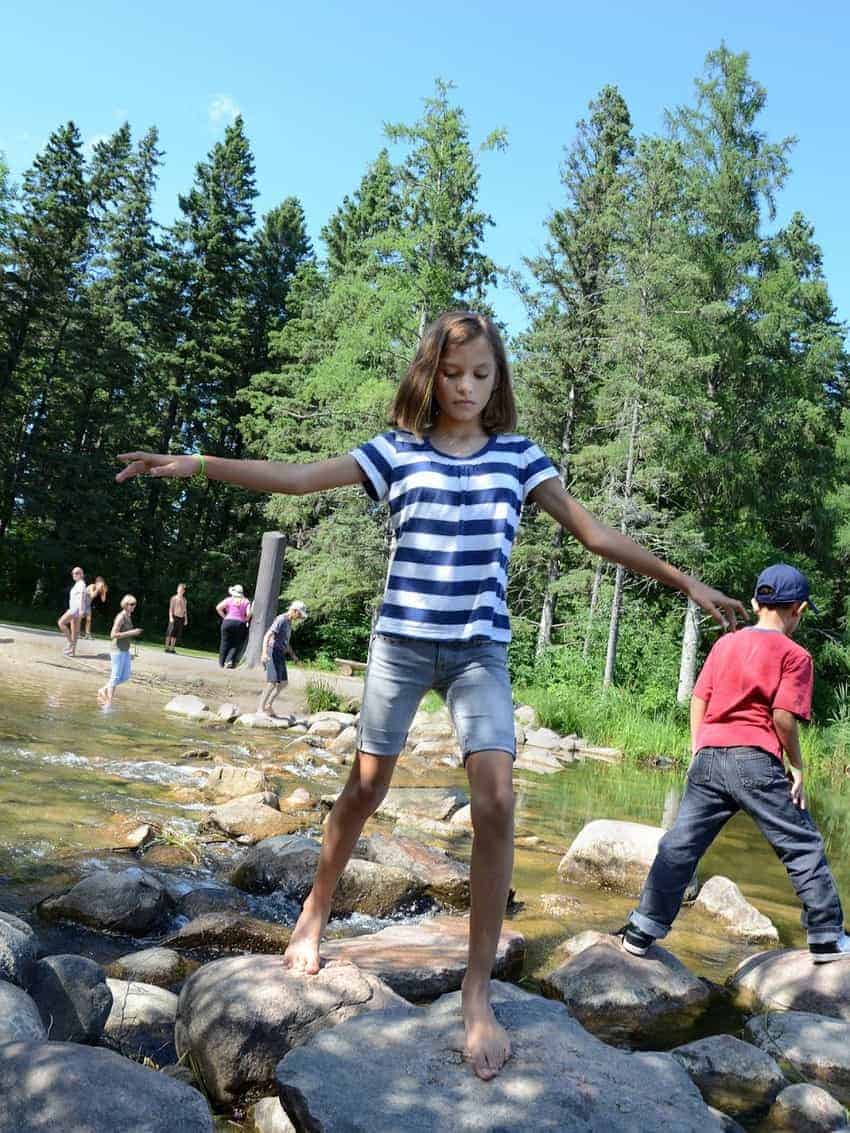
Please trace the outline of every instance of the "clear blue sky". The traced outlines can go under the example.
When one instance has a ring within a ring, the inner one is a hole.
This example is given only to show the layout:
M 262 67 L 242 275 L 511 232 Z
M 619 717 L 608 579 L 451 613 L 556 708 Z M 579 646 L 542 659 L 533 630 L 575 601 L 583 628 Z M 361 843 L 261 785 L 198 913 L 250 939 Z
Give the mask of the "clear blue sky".
M 90 0 L 82 4 L 45 0 L 5 7 L 0 85 L 0 146 L 17 180 L 54 127 L 74 119 L 90 144 L 128 119 L 136 135 L 154 123 L 166 154 L 158 198 L 159 219 L 172 219 L 178 193 L 190 187 L 195 162 L 204 156 L 238 107 L 255 152 L 260 212 L 294 193 L 305 207 L 313 239 L 346 192 L 351 192 L 382 143 L 382 122 L 415 120 L 436 76 L 454 81 L 475 141 L 498 125 L 508 129 L 509 151 L 482 158 L 481 201 L 497 223 L 487 237 L 487 250 L 499 264 L 516 268 L 543 243 L 545 216 L 560 203 L 559 163 L 590 98 L 607 82 L 619 85 L 639 133 L 659 130 L 665 109 L 689 101 L 706 53 L 725 39 L 731 50 L 751 53 L 751 74 L 767 87 L 769 100 L 761 125 L 771 139 L 797 135 L 792 175 L 779 201 L 779 222 L 798 208 L 810 218 L 824 252 L 826 273 L 841 318 L 850 319 L 850 230 L 845 213 L 850 164 L 848 54 L 850 9 L 846 3 L 745 0 L 579 3 L 568 0 L 405 4 L 383 0 L 363 3 L 190 0 L 129 4 Z M 502 288 L 492 298 L 512 333 L 524 324 L 522 304 Z

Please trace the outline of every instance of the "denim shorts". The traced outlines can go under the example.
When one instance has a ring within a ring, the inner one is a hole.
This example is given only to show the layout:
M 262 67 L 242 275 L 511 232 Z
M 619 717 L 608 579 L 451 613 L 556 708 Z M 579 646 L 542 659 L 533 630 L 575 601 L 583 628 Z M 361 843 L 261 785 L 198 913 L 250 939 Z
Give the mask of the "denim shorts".
M 110 654 L 111 664 L 111 672 L 108 686 L 114 687 L 129 680 L 131 676 L 131 659 L 129 651 L 116 650 Z
M 271 684 L 288 683 L 288 678 L 287 667 L 284 655 L 272 652 L 266 664 L 266 681 Z
M 512 697 L 507 665 L 507 645 L 482 637 L 461 641 L 443 641 L 393 636 L 377 633 L 371 641 L 358 729 L 358 748 L 365 753 L 381 756 L 396 756 L 404 747 L 411 722 L 423 696 L 432 688 L 445 698 L 464 760 L 475 751 L 502 750 L 515 757 L 515 737 Z

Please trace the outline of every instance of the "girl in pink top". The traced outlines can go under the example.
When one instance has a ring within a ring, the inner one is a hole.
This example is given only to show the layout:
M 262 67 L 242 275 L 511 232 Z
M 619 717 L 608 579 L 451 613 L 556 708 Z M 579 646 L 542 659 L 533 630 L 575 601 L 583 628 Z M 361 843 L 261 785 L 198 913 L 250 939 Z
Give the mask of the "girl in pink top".
M 248 627 L 252 610 L 250 601 L 244 596 L 244 590 L 240 584 L 229 587 L 229 596 L 217 604 L 216 611 L 222 619 L 219 664 L 223 668 L 234 668 L 238 662 L 248 638 Z

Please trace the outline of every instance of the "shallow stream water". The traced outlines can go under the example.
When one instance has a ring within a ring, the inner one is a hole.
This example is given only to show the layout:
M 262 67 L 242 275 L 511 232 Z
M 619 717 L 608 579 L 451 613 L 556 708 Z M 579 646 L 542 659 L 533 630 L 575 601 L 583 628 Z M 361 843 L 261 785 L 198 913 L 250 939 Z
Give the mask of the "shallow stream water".
M 193 833 L 205 807 L 197 794 L 180 789 L 200 783 L 199 769 L 210 764 L 185 758 L 184 752 L 202 747 L 235 763 L 271 762 L 291 769 L 275 776 L 277 789 L 286 794 L 298 784 L 323 793 L 337 790 L 346 768 L 321 768 L 321 777 L 287 759 L 282 737 L 190 722 L 164 714 L 165 695 L 156 689 L 125 696 L 111 712 L 100 712 L 78 686 L 54 688 L 46 676 L 23 673 L 13 688 L 6 682 L 0 703 L 0 909 L 25 915 L 37 900 L 70 884 L 84 871 L 102 861 L 108 846 L 104 826 L 116 812 L 154 820 L 179 832 Z M 525 935 L 529 950 L 525 981 L 529 986 L 556 963 L 552 953 L 567 937 L 589 928 L 608 932 L 622 925 L 633 902 L 619 895 L 563 883 L 556 874 L 560 855 L 584 824 L 594 818 L 620 818 L 659 825 L 672 792 L 681 787 L 682 775 L 585 761 L 548 777 L 518 772 L 517 850 L 514 883 L 519 904 L 511 923 Z M 796 898 L 781 866 L 750 820 L 740 815 L 729 824 L 701 864 L 702 878 L 721 873 L 738 882 L 747 897 L 776 924 L 784 945 L 800 946 L 804 941 Z M 720 923 L 693 909 L 684 909 L 665 944 L 696 972 L 720 983 L 752 949 L 731 940 Z M 815 789 L 810 803 L 827 841 L 832 866 L 842 892 L 850 895 L 850 782 Z M 395 782 L 412 785 L 463 784 L 463 772 L 437 768 L 418 778 L 402 771 Z M 73 949 L 103 958 L 103 943 L 79 933 Z M 531 849 L 521 844 L 530 835 L 542 841 Z

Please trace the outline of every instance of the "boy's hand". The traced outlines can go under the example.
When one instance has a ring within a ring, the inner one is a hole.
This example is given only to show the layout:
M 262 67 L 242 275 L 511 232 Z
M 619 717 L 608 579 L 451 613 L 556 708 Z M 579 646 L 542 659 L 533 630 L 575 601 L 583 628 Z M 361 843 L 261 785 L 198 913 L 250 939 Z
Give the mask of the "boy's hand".
M 170 455 L 133 452 L 118 455 L 118 459 L 127 463 L 127 467 L 121 470 L 115 478 L 118 483 L 123 482 L 136 476 L 148 474 L 154 477 L 189 478 L 199 471 L 200 461 L 197 455 Z
M 699 606 L 724 628 L 733 630 L 737 629 L 736 614 L 744 622 L 748 621 L 749 616 L 745 608 L 740 601 L 730 598 L 723 593 L 707 586 L 695 579 L 691 579 L 686 591 L 687 596 Z
M 802 810 L 806 810 L 806 804 L 803 781 L 803 770 L 790 765 L 789 770 L 791 777 L 791 790 L 790 790 L 792 802 Z

